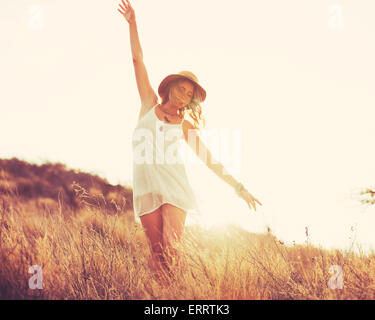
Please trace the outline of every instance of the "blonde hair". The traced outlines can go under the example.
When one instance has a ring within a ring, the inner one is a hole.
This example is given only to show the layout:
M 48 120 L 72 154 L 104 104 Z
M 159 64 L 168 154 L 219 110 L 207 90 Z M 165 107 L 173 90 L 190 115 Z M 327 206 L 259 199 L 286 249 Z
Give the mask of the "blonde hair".
M 184 78 L 181 78 L 171 81 L 167 84 L 164 96 L 161 96 L 162 104 L 165 104 L 169 99 L 169 94 L 171 88 L 177 85 L 181 82 L 187 80 L 192 83 L 194 87 L 194 91 L 193 96 L 189 104 L 179 109 L 179 111 L 182 115 L 182 117 L 185 117 L 185 114 L 188 114 L 194 122 L 193 124 L 196 129 L 200 129 L 205 127 L 205 123 L 206 121 L 202 114 L 201 98 L 198 91 L 194 83 L 188 79 Z

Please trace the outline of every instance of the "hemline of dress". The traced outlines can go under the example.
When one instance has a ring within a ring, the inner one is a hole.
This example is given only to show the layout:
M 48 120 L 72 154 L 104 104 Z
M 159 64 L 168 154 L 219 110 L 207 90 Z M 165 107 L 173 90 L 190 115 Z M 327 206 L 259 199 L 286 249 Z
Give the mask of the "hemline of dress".
M 198 215 L 199 213 L 199 211 L 195 209 L 187 209 L 175 204 L 170 201 L 164 201 L 164 202 L 152 209 L 142 213 L 136 216 L 140 217 L 144 215 L 149 214 L 156 210 L 157 209 L 162 206 L 162 205 L 167 203 L 172 205 L 182 210 L 186 211 L 187 215 L 189 212 L 193 212 Z

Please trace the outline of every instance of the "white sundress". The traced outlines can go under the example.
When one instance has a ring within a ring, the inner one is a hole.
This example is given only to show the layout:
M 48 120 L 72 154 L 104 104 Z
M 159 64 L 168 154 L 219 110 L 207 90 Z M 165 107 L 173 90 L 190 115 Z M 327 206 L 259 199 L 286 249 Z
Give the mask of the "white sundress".
M 139 217 L 152 212 L 166 202 L 184 210 L 188 214 L 201 214 L 201 212 L 188 179 L 183 161 L 180 153 L 183 141 L 186 143 L 183 136 L 182 123 L 178 124 L 169 124 L 162 121 L 156 115 L 155 108 L 158 104 L 151 108 L 138 122 L 133 132 L 132 140 L 133 156 L 133 205 L 135 215 Z

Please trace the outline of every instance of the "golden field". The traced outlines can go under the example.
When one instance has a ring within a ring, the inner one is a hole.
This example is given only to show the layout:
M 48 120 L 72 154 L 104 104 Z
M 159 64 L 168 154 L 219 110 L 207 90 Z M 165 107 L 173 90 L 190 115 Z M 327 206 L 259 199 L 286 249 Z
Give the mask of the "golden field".
M 204 229 L 198 226 L 187 226 L 179 249 L 186 262 L 185 270 L 179 265 L 174 265 L 169 287 L 162 287 L 154 278 L 150 268 L 150 252 L 142 227 L 134 220 L 132 211 L 125 205 L 126 199 L 120 204 L 97 191 L 90 192 L 75 182 L 73 188 L 77 196 L 78 209 L 70 209 L 60 200 L 56 202 L 47 198 L 25 199 L 10 190 L 0 195 L 0 299 L 194 299 L 375 299 L 375 256 L 339 250 L 328 250 L 305 245 L 286 246 L 270 233 L 264 234 L 253 234 L 233 226 Z M 328 271 L 333 264 L 342 267 L 343 289 L 331 289 L 327 283 L 333 275 Z M 29 273 L 29 267 L 34 265 L 41 266 L 43 289 L 30 289 L 29 280 L 33 275 Z M 10 178 L 6 180 L 3 173 L 3 188 L 11 189 Z M 116 210 L 108 210 L 108 200 Z
M 140 225 L 128 219 L 123 212 L 107 215 L 97 207 L 87 208 L 75 213 L 40 209 L 36 205 L 11 203 L 6 208 L 3 203 L 0 212 L 0 293 L 1 299 L 375 299 L 375 256 L 360 256 L 346 252 L 325 250 L 301 245 L 290 247 L 284 246 L 271 234 L 257 235 L 232 227 L 205 230 L 198 227 L 187 227 L 180 249 L 187 262 L 186 271 L 177 266 L 168 288 L 162 287 L 154 280 L 149 268 L 150 254 L 144 233 Z M 342 266 L 344 288 L 334 290 L 329 288 L 328 281 L 332 275 L 328 272 L 331 265 Z M 27 271 L 32 264 L 42 267 L 43 289 L 30 289 L 28 283 L 31 276 Z

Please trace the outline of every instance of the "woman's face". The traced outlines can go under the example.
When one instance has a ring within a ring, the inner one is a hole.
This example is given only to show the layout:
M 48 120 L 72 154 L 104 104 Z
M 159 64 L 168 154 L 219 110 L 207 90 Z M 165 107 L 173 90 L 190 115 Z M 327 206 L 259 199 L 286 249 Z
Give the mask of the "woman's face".
M 186 80 L 181 80 L 183 81 L 177 82 L 172 86 L 169 94 L 169 98 L 172 103 L 179 108 L 183 107 L 190 103 L 194 93 L 194 86 L 190 81 Z

